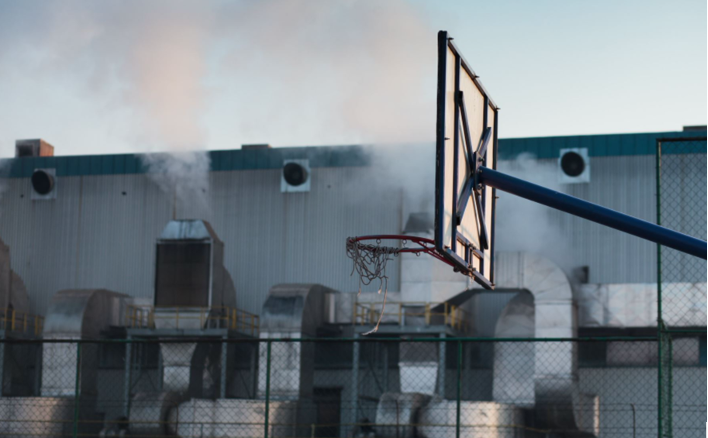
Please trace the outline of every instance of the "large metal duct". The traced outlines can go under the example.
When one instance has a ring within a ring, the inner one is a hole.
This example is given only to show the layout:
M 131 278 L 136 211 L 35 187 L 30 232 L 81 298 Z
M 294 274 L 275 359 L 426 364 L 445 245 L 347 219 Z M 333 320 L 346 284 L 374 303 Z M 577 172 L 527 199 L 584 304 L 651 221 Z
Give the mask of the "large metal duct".
M 199 220 L 172 220 L 164 228 L 157 242 L 155 289 L 155 307 L 203 307 L 235 306 L 236 298 L 233 283 L 223 265 L 223 243 L 207 221 Z
M 316 337 L 317 328 L 324 323 L 324 300 L 325 294 L 338 292 L 334 290 L 318 284 L 283 284 L 272 287 L 262 309 L 261 319 L 260 338 L 287 338 Z M 288 399 L 311 398 L 314 374 L 314 343 L 306 342 L 280 343 L 271 344 L 271 377 L 270 398 Z M 259 348 L 259 377 L 258 394 L 261 399 L 265 396 L 267 349 L 267 343 L 263 342 Z
M 417 393 L 395 393 L 389 392 L 382 395 L 377 406 L 376 417 L 376 436 L 382 438 L 416 438 L 416 426 L 419 422 L 421 410 L 432 399 L 429 395 Z
M 82 405 L 79 416 L 81 434 L 95 434 L 100 428 L 100 417 L 94 409 L 97 391 L 98 344 L 82 344 L 82 362 L 77 365 L 77 344 L 44 342 L 43 354 L 41 397 L 16 397 L 0 411 L 0 431 L 25 436 L 65 436 L 72 433 L 75 405 L 76 388 L 79 388 Z M 58 292 L 52 297 L 45 322 L 43 335 L 45 340 L 76 340 L 99 339 L 101 332 L 112 325 L 120 325 L 121 301 L 125 295 L 105 290 L 65 290 Z M 80 374 L 80 382 L 76 382 L 76 374 Z M 80 373 L 75 372 L 80 367 Z
M 579 302 L 579 326 L 584 327 L 615 327 L 619 328 L 656 326 L 657 316 L 657 283 L 649 284 L 583 284 L 578 288 Z M 672 283 L 670 288 L 665 288 L 662 294 L 662 319 L 669 327 L 687 327 L 704 326 L 707 316 L 706 283 Z
M 44 325 L 43 336 L 45 340 L 82 340 L 99 339 L 101 332 L 112 326 L 121 326 L 120 316 L 121 302 L 127 295 L 122 294 L 103 289 L 88 289 L 86 290 L 63 290 L 56 293 L 51 299 Z M 76 389 L 75 373 L 65 371 L 77 369 L 77 343 L 56 343 L 48 342 L 43 345 L 42 396 L 74 396 Z M 98 344 L 87 344 L 82 346 L 82 356 L 86 359 L 81 361 L 80 383 L 81 397 L 88 397 L 96 394 L 96 385 L 98 357 Z
M 421 393 L 431 396 L 437 393 L 443 398 L 441 380 L 443 377 L 439 372 L 441 365 L 439 362 L 440 354 L 440 344 L 435 342 L 425 343 L 417 343 L 403 342 L 399 344 L 399 368 L 400 388 L 403 393 Z
M 535 370 L 535 347 L 533 343 L 523 343 L 517 342 L 509 343 L 501 342 L 494 345 L 493 392 L 494 400 L 501 403 L 510 403 L 516 406 L 532 408 L 535 404 L 534 374 Z M 520 292 L 506 306 L 499 317 L 494 335 L 499 338 L 533 338 L 535 334 L 535 318 L 533 296 L 527 292 Z
M 247 438 L 264 436 L 265 429 L 265 402 L 261 400 L 229 399 L 208 400 L 200 399 L 193 399 L 179 405 L 170 411 L 167 424 L 169 434 L 180 437 L 222 437 Z M 309 434 L 298 434 L 296 430 L 298 403 L 294 401 L 284 401 L 270 400 L 268 411 L 268 436 L 276 438 L 282 437 L 309 436 Z
M 128 428 L 130 435 L 141 436 L 164 436 L 168 435 L 168 429 L 167 424 L 169 415 L 171 410 L 176 408 L 183 399 L 180 393 L 166 391 L 153 393 L 139 393 L 135 395 L 131 401 L 131 409 L 128 424 Z
M 236 293 L 231 277 L 223 265 L 224 245 L 208 222 L 203 220 L 172 220 L 166 225 L 157 241 L 157 251 L 155 272 L 154 321 L 156 329 L 198 330 L 210 327 L 209 323 L 218 320 L 205 317 L 223 315 L 236 305 Z M 194 343 L 175 344 L 161 343 L 160 347 L 163 364 L 163 388 L 169 391 L 184 392 L 200 398 L 203 394 L 203 369 L 213 352 L 208 345 L 198 346 Z
M 12 309 L 18 312 L 27 313 L 29 310 L 29 301 L 24 283 L 19 275 L 11 269 L 10 249 L 0 238 L 0 314 L 4 314 L 8 309 Z
M 73 431 L 73 425 L 74 401 L 69 398 L 47 397 L 16 397 L 0 404 L 0 436 L 7 437 L 40 437 L 55 438 L 71 436 Z
M 526 368 L 512 377 L 508 371 L 521 367 L 517 355 L 530 356 L 530 351 L 520 351 L 518 346 L 505 343 L 495 344 L 495 368 L 500 366 L 500 371 L 494 374 L 494 394 L 504 397 L 500 400 L 516 404 L 511 398 L 509 385 L 521 385 L 520 406 L 529 406 L 528 387 L 533 382 L 533 401 L 538 424 L 547 429 L 565 431 L 566 435 L 598 434 L 599 416 L 597 397 L 581 393 L 578 389 L 577 362 L 577 346 L 571 342 L 538 342 L 533 344 L 534 371 L 532 377 Z M 549 260 L 539 255 L 524 253 L 501 253 L 497 255 L 496 276 L 496 289 L 512 289 L 528 291 L 533 295 L 534 310 L 532 314 L 528 309 L 529 301 L 522 298 L 511 300 L 497 326 L 497 337 L 504 337 L 502 333 L 512 334 L 512 330 L 520 330 L 520 336 L 533 336 L 537 338 L 571 338 L 577 335 L 577 314 L 570 282 L 562 270 Z M 533 333 L 529 333 L 530 318 L 534 318 Z M 520 320 L 525 328 L 512 328 Z M 510 354 L 512 348 L 517 350 Z
M 492 402 L 482 402 L 460 401 L 460 428 L 459 437 L 470 438 L 520 438 L 525 436 L 524 426 L 523 411 L 517 406 Z M 424 438 L 454 438 L 458 436 L 456 430 L 457 418 L 457 401 L 445 400 L 436 398 L 421 410 L 417 431 L 417 436 Z

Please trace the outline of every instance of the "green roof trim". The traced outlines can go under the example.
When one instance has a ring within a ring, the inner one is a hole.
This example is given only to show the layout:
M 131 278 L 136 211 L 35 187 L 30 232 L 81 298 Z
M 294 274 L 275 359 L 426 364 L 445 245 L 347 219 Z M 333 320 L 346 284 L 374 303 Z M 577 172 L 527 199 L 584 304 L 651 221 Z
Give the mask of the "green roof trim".
M 706 131 L 683 131 L 679 132 L 672 132 L 633 134 L 592 135 L 578 136 L 522 138 L 499 139 L 499 156 L 502 160 L 514 158 L 522 153 L 529 153 L 540 159 L 557 158 L 561 149 L 576 148 L 587 148 L 589 156 L 601 157 L 606 156 L 651 155 L 656 154 L 656 140 L 664 138 L 685 138 L 706 137 Z M 681 150 L 688 153 L 706 153 L 705 143 L 696 142 L 694 150 L 688 152 L 685 147 Z
M 499 156 L 502 160 L 511 159 L 522 153 L 529 153 L 540 159 L 557 158 L 561 149 L 572 148 L 587 148 L 590 156 L 653 155 L 656 150 L 656 140 L 660 138 L 681 138 L 706 137 L 706 131 L 676 132 L 548 137 L 499 139 Z M 357 145 L 343 146 L 301 147 L 257 149 L 245 149 L 210 151 L 211 171 L 218 171 L 273 169 L 279 169 L 284 159 L 309 159 L 311 167 L 344 167 L 365 166 L 369 164 L 371 159 L 364 146 Z M 64 156 L 14 158 L 0 161 L 0 176 L 14 178 L 28 178 L 36 168 L 55 168 L 58 176 L 140 174 L 148 172 L 139 154 L 119 154 L 111 155 Z M 706 153 L 705 143 L 696 142 L 694 153 Z

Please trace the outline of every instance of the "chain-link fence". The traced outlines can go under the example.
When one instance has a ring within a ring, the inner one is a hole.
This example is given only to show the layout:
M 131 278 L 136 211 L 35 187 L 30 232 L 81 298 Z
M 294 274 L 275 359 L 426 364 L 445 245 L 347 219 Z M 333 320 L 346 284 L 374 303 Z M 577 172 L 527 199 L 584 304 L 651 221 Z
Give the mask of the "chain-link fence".
M 691 429 L 686 429 L 687 419 L 700 416 L 705 420 L 705 398 L 691 391 L 691 383 L 679 380 L 676 364 L 695 359 L 693 355 L 699 354 L 699 361 L 705 362 L 706 332 L 704 314 L 706 306 L 706 260 L 693 257 L 675 250 L 657 245 L 657 277 L 659 334 L 659 387 L 660 405 L 659 424 L 661 437 L 687 436 Z M 686 138 L 658 138 L 656 155 L 657 183 L 657 223 L 674 230 L 705 240 L 707 219 L 706 213 L 708 180 L 706 166 L 706 137 Z
M 316 438 L 355 437 L 411 438 L 596 436 L 601 437 L 657 437 L 660 405 L 657 391 L 659 350 L 656 338 L 501 339 L 433 338 L 406 339 L 251 339 L 124 339 L 97 341 L 7 341 L 1 343 L 3 356 L 3 393 L 0 399 L 0 436 L 75 436 L 290 437 Z M 702 437 L 705 432 L 706 371 L 704 334 L 682 333 L 671 345 L 673 428 L 676 437 Z

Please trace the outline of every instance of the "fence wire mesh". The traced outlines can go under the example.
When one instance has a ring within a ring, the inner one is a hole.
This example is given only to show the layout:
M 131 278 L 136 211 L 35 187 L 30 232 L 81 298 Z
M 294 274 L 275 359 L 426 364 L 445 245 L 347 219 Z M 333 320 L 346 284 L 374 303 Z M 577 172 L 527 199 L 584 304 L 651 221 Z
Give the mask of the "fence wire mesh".
M 706 274 L 708 266 L 704 260 L 658 245 L 657 250 L 657 276 L 659 363 L 659 437 L 688 436 L 692 431 L 689 425 L 697 416 L 705 420 L 706 398 L 695 394 L 689 383 L 679 379 L 680 369 L 676 368 L 677 364 L 699 361 L 705 363 L 705 349 Z M 663 226 L 706 241 L 706 206 L 708 202 L 707 190 L 708 180 L 706 165 L 706 137 L 691 138 L 666 138 L 657 140 L 657 222 Z
M 706 214 L 708 177 L 706 166 L 706 138 L 689 140 L 673 138 L 657 140 L 657 168 L 658 198 L 657 218 L 660 225 L 703 240 L 707 239 Z M 668 329 L 705 325 L 705 318 L 695 319 L 697 312 L 702 316 L 706 303 L 706 260 L 695 257 L 670 248 L 659 246 L 658 268 L 659 272 L 658 279 L 663 307 L 662 318 Z
M 657 390 L 659 342 L 650 338 L 606 338 L 566 340 L 421 338 L 417 339 L 234 340 L 228 339 L 183 341 L 136 339 L 93 341 L 5 341 L 1 344 L 4 358 L 3 393 L 0 402 L 0 436 L 82 436 L 281 437 L 326 438 L 343 437 L 424 438 L 489 437 L 546 437 L 577 436 L 578 430 L 599 437 L 657 437 L 657 413 L 660 407 Z M 675 436 L 698 437 L 705 433 L 706 373 L 704 335 L 684 333 L 673 338 L 669 363 L 672 369 L 672 425 Z

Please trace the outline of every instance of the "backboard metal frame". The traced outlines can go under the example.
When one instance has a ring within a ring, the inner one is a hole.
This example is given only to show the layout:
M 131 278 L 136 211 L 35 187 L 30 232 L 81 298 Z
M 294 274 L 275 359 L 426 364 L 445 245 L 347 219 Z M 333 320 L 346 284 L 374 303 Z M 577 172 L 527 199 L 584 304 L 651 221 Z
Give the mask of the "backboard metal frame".
M 486 289 L 494 289 L 494 266 L 496 199 L 496 189 L 485 185 L 479 179 L 479 166 L 496 169 L 498 145 L 498 107 L 491 98 L 446 31 L 440 31 L 438 35 L 438 78 L 437 101 L 436 158 L 435 247 L 438 253 L 452 264 L 455 270 L 469 276 Z

